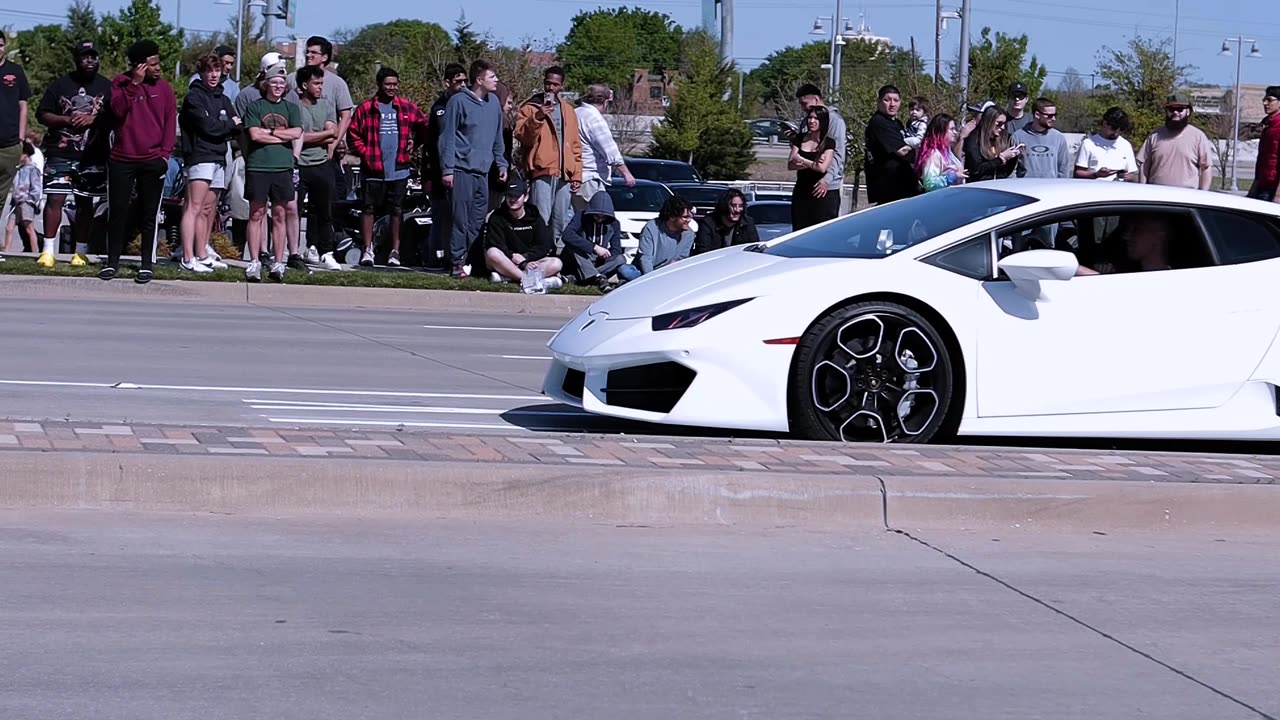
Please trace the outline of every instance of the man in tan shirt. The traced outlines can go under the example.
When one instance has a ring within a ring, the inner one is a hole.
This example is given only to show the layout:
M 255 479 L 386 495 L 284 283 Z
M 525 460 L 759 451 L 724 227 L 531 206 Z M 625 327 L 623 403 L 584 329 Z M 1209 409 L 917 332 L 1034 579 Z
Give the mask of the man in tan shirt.
M 1136 156 L 1142 183 L 1208 190 L 1212 183 L 1211 143 L 1204 132 L 1190 124 L 1191 102 L 1189 96 L 1183 93 L 1176 93 L 1167 100 L 1165 125 L 1154 132 L 1144 141 Z

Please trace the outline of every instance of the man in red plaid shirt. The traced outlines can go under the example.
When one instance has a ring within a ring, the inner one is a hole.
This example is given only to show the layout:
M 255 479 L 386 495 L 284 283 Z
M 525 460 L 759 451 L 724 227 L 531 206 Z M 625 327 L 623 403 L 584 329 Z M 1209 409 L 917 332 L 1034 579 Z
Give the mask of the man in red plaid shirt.
M 392 247 L 387 265 L 399 266 L 401 217 L 414 146 L 426 138 L 428 121 L 417 105 L 399 95 L 399 75 L 393 68 L 383 67 L 377 73 L 378 92 L 374 97 L 361 103 L 354 112 L 348 135 L 348 145 L 362 163 L 361 173 L 363 193 L 362 234 L 364 246 L 359 265 L 370 266 L 374 265 L 373 242 L 373 227 L 376 214 L 383 212 L 389 213 Z

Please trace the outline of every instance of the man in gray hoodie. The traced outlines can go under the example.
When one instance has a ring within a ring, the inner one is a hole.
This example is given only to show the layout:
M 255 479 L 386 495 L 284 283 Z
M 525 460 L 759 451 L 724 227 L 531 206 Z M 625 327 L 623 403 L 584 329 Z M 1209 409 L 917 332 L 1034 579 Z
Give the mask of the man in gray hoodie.
M 1073 160 L 1066 137 L 1055 128 L 1057 113 L 1056 105 L 1051 100 L 1041 97 L 1034 101 L 1032 108 L 1032 120 L 1027 126 L 1011 134 L 1011 146 L 1022 146 L 1017 173 L 1017 177 L 1048 179 L 1073 177 Z
M 665 201 L 657 218 L 648 222 L 640 234 L 635 264 L 642 275 L 651 273 L 671 263 L 686 259 L 690 256 L 696 234 L 690 228 L 692 209 L 690 203 L 681 196 L 673 195 Z
M 442 184 L 451 191 L 453 218 L 451 237 L 452 276 L 459 279 L 468 277 L 465 266 L 470 251 L 480 234 L 489 206 L 489 188 L 488 173 L 497 164 L 500 180 L 505 181 L 508 168 L 504 152 L 502 107 L 496 95 L 498 79 L 492 65 L 484 60 L 477 60 L 471 64 L 469 75 L 470 85 L 448 99 L 442 120 L 439 141 L 439 158 Z

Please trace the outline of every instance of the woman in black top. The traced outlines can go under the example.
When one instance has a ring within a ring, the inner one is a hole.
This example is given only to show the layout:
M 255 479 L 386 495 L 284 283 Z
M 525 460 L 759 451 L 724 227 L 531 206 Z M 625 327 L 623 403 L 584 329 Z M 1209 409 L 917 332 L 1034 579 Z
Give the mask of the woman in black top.
M 814 188 L 824 177 L 835 153 L 835 141 L 828 136 L 829 114 L 825 107 L 818 106 L 811 109 L 806 118 L 806 132 L 795 137 L 788 163 L 788 169 L 798 171 L 792 195 L 792 220 L 793 232 L 835 218 L 839 214 L 840 193 L 838 188 L 834 188 L 822 197 L 815 197 Z
M 990 107 L 983 112 L 976 129 L 964 141 L 964 161 L 969 183 L 987 180 L 1005 179 L 1012 176 L 1017 166 L 1017 159 L 1021 151 L 1018 147 L 1010 147 L 1010 136 L 1006 129 L 1007 117 L 1005 111 L 998 107 Z

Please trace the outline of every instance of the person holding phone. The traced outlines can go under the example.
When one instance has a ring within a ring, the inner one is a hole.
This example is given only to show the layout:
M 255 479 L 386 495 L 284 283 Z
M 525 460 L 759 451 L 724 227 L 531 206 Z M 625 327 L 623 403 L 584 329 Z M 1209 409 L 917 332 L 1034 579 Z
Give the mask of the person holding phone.
M 577 116 L 572 105 L 562 95 L 566 72 L 556 65 L 543 72 L 543 93 L 535 93 L 518 108 L 513 138 L 520 144 L 524 174 L 530 185 L 530 200 L 543 221 L 550 227 L 558 248 L 562 248 L 561 236 L 572 215 L 571 197 L 579 191 L 583 177 L 583 152 Z
M 1131 121 L 1126 112 L 1118 107 L 1112 107 L 1103 114 L 1099 131 L 1084 139 L 1077 154 L 1074 172 L 1075 178 L 1130 182 L 1136 182 L 1138 178 L 1136 159 L 1132 144 L 1121 135 L 1131 129 Z
M 1007 126 L 1007 113 L 994 104 L 982 111 L 976 130 L 964 141 L 963 154 L 969 182 L 1004 179 L 1012 176 L 1016 169 L 1018 160 L 1025 146 L 1011 143 L 1010 137 L 1006 130 Z

